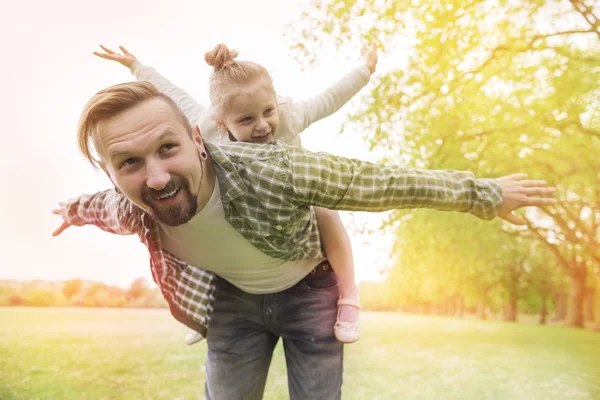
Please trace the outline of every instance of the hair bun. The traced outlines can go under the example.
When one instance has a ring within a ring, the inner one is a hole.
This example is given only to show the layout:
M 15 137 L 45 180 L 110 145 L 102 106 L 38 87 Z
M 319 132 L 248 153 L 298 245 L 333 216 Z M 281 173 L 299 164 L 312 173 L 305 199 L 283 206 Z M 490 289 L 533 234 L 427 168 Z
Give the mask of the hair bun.
M 204 57 L 207 64 L 211 66 L 216 70 L 221 69 L 230 64 L 234 62 L 234 60 L 238 55 L 238 51 L 234 50 L 230 50 L 225 44 L 218 44 L 213 50 L 206 53 Z

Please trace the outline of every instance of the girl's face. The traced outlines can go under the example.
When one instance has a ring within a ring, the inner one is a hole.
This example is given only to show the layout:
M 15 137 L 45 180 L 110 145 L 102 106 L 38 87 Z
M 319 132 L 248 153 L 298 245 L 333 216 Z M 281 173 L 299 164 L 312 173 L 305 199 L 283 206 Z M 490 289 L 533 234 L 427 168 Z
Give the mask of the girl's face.
M 239 89 L 239 93 L 232 98 L 224 117 L 223 123 L 237 141 L 259 143 L 269 143 L 273 141 L 279 125 L 279 117 L 277 107 L 276 97 L 267 79 L 261 78 Z

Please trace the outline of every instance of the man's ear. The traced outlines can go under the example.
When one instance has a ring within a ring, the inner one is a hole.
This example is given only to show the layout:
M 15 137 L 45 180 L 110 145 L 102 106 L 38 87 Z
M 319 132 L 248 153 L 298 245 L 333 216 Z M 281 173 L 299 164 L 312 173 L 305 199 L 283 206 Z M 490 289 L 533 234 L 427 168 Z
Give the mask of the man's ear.
M 200 129 L 198 125 L 195 125 L 193 130 L 194 132 L 194 140 L 195 140 L 197 144 L 203 145 L 202 135 Z
M 198 125 L 197 124 L 194 128 L 194 135 L 198 149 L 198 150 L 201 160 L 206 160 L 207 156 L 206 150 L 205 147 L 200 130 Z

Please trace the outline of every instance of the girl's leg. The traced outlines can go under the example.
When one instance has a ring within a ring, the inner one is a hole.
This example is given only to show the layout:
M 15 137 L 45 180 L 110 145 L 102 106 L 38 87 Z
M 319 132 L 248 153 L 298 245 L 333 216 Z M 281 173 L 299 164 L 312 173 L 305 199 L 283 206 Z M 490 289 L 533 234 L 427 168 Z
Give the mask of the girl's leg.
M 358 301 L 358 288 L 355 281 L 354 266 L 351 245 L 349 237 L 339 215 L 336 211 L 315 207 L 315 213 L 321 237 L 321 240 L 329 261 L 338 277 L 340 288 L 340 297 L 343 299 L 350 299 Z M 339 312 L 339 320 L 343 322 L 354 323 L 358 330 L 359 310 L 357 307 L 350 305 L 340 305 Z

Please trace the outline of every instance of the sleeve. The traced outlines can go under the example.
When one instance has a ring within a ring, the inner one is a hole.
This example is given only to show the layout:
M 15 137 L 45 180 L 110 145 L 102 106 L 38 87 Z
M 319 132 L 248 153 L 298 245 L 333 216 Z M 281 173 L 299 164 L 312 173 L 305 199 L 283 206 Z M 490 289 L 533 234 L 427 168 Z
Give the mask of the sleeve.
M 376 164 L 363 161 L 339 157 L 324 153 L 314 153 L 300 148 L 290 147 L 286 150 L 289 166 L 286 185 L 291 192 L 293 200 L 297 205 L 316 206 L 339 210 L 379 212 L 395 209 L 422 208 L 470 213 L 481 219 L 490 220 L 497 216 L 497 207 L 502 203 L 502 193 L 500 185 L 494 179 L 477 179 L 469 172 L 442 170 L 423 170 L 391 165 Z
M 94 225 L 105 231 L 116 234 L 123 235 L 138 234 L 142 231 L 141 214 L 141 210 L 134 205 L 122 195 L 111 189 L 91 195 L 84 195 L 68 201 L 66 205 L 65 220 L 70 224 L 75 226 Z
M 323 92 L 309 99 L 303 101 L 290 103 L 290 111 L 292 115 L 292 125 L 294 132 L 299 133 L 303 131 L 313 123 L 330 115 L 336 112 L 342 107 L 364 87 L 368 84 L 371 74 L 367 67 L 363 65 L 354 69 L 344 76 Z
M 131 67 L 131 72 L 138 81 L 148 81 L 155 85 L 161 92 L 172 98 L 175 102 L 182 110 L 192 125 L 198 123 L 206 118 L 207 110 L 201 105 L 190 95 L 184 90 L 174 84 L 153 68 L 145 65 L 136 60 Z

